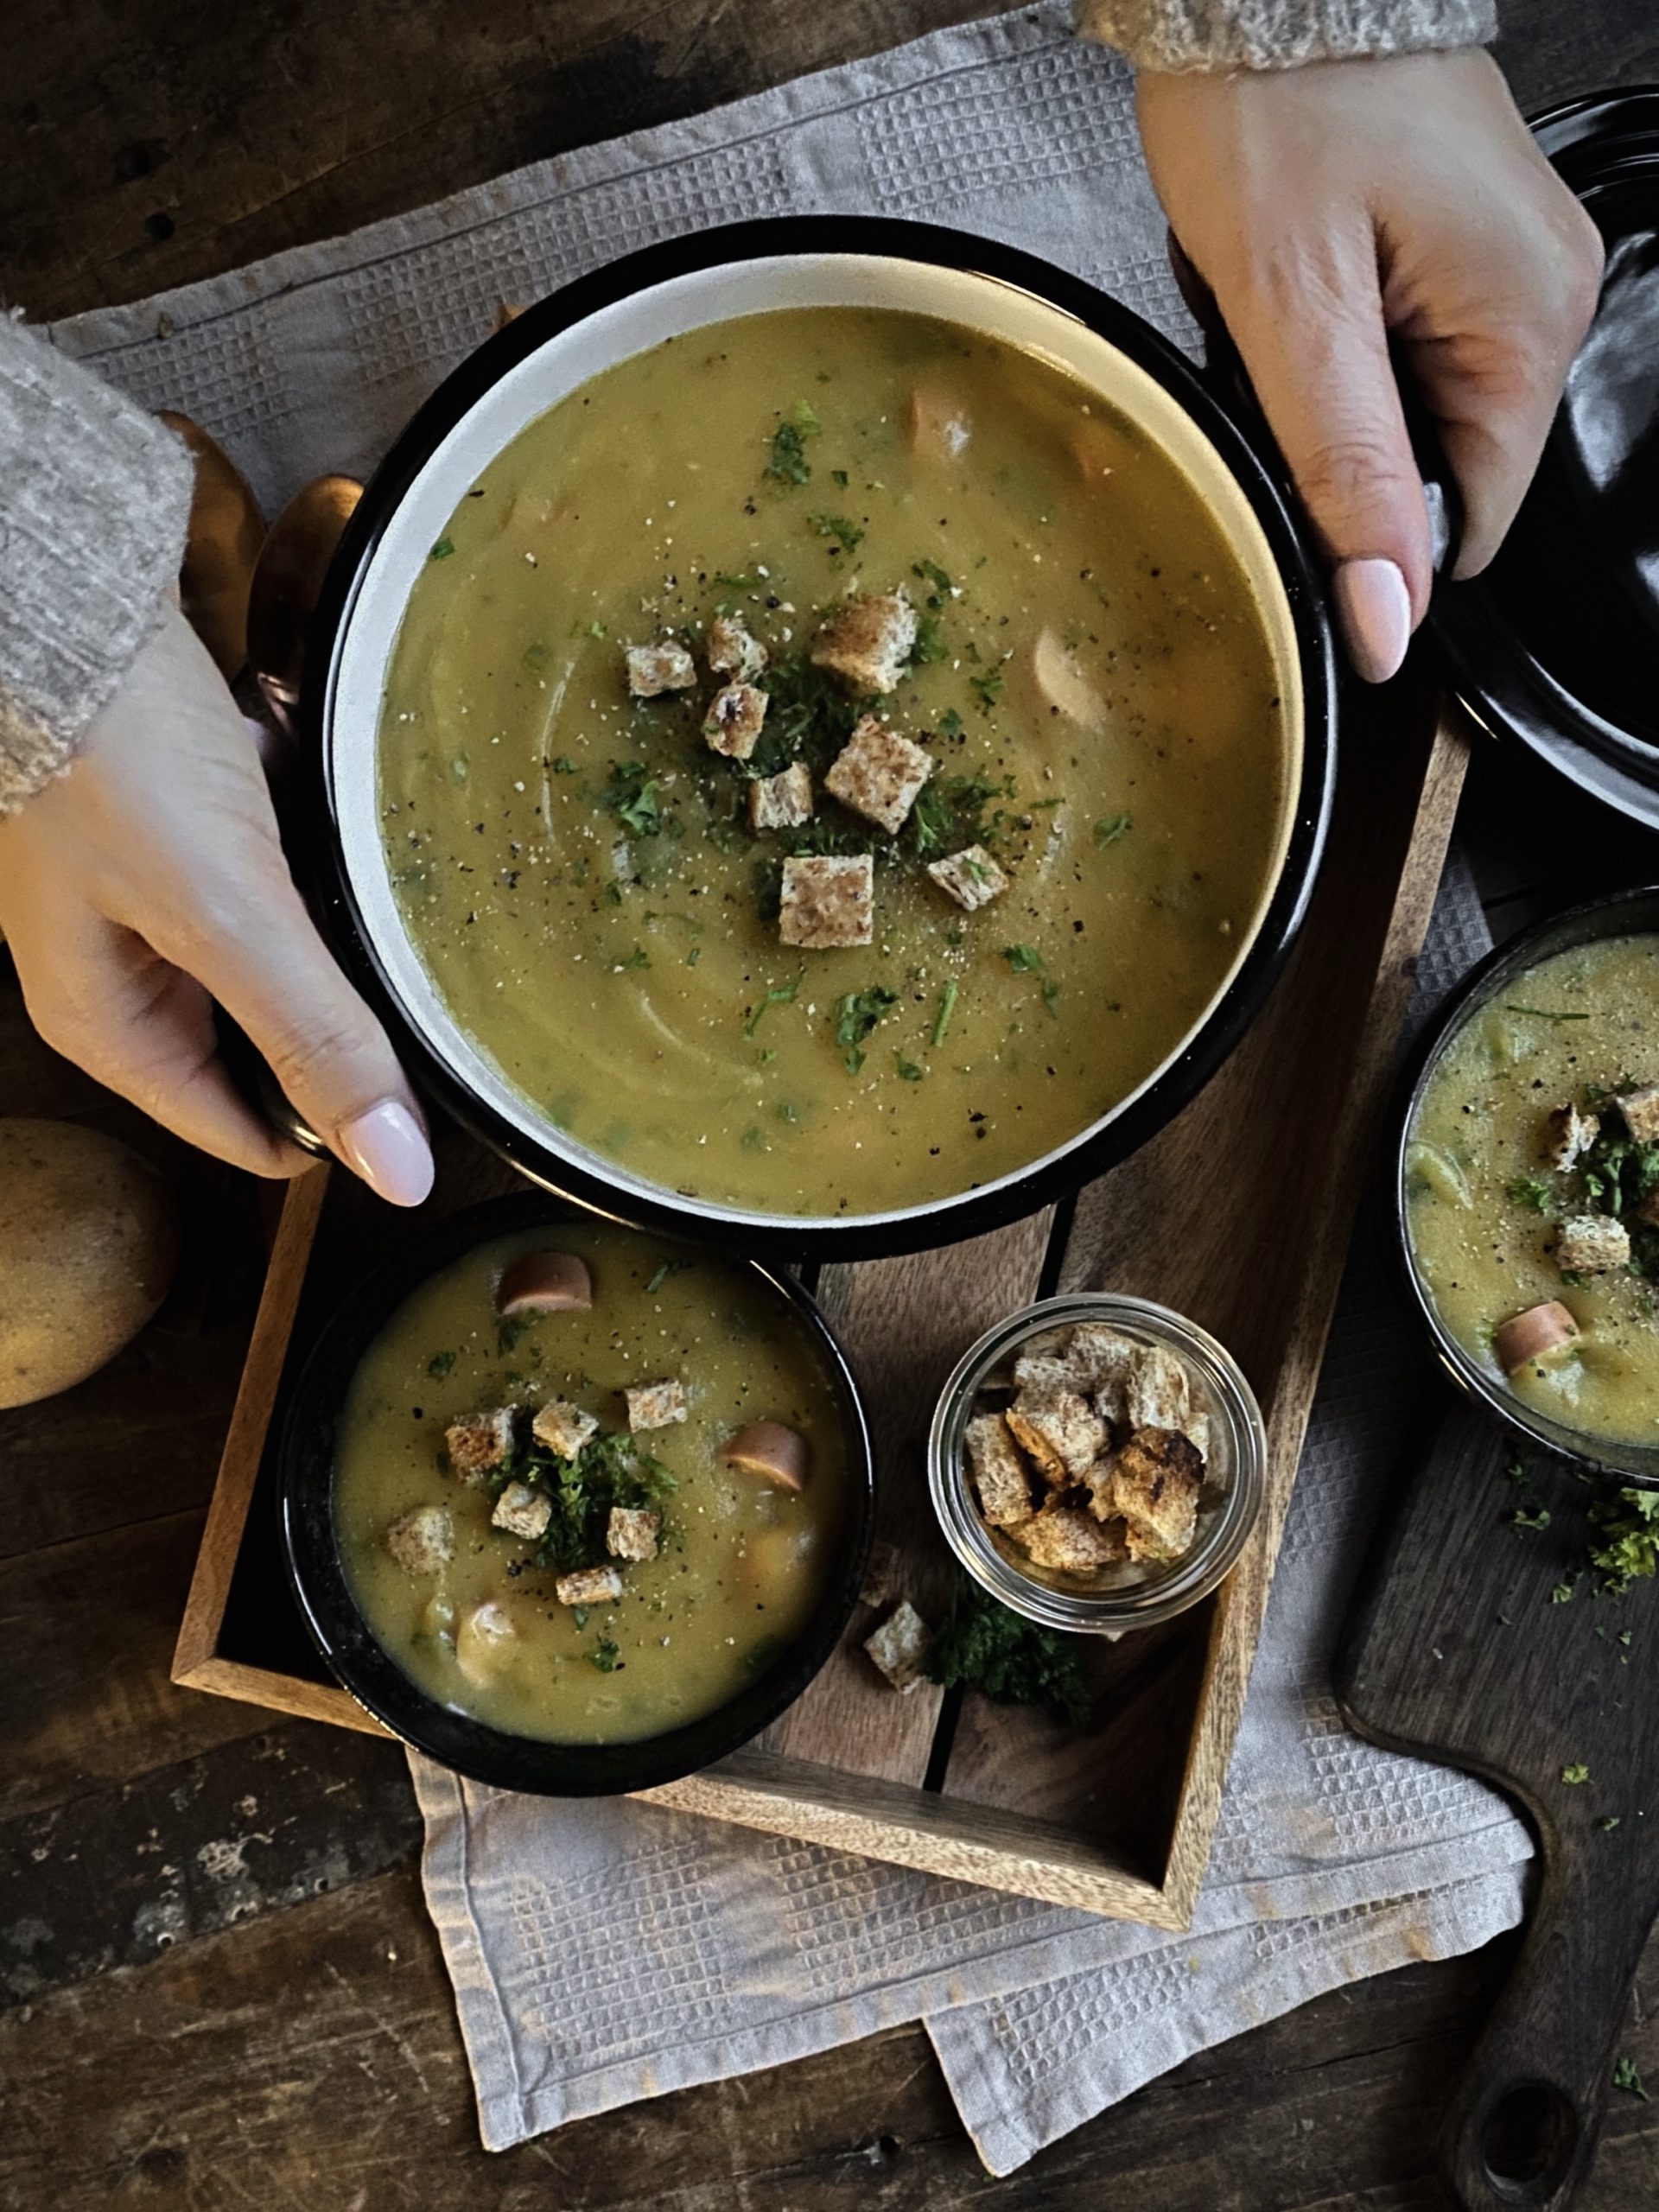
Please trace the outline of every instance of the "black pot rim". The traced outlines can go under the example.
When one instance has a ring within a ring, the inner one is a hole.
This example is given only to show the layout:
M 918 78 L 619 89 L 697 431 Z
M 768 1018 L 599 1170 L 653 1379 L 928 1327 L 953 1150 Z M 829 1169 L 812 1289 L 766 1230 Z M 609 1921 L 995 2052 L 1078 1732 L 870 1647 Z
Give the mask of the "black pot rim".
M 1187 358 L 1132 311 L 1087 283 L 1020 250 L 953 229 L 881 217 L 787 216 L 745 221 L 652 245 L 577 279 L 524 311 L 460 365 L 414 416 L 371 481 L 338 547 L 312 626 L 298 724 L 308 766 L 308 834 L 302 840 L 314 908 L 342 966 L 384 1021 L 410 1071 L 454 1118 L 534 1183 L 605 1217 L 745 1251 L 842 1259 L 893 1255 L 965 1239 L 1024 1217 L 1106 1172 L 1173 1118 L 1225 1060 L 1262 1008 L 1305 918 L 1329 827 L 1336 766 L 1336 677 L 1332 632 L 1319 571 L 1281 461 L 1263 429 L 1231 408 Z M 543 343 L 605 307 L 660 283 L 698 270 L 789 254 L 882 256 L 980 274 L 1040 298 L 1103 337 L 1184 405 L 1238 482 L 1271 548 L 1289 602 L 1305 692 L 1302 774 L 1283 863 L 1254 939 L 1231 982 L 1185 1046 L 1139 1097 L 1049 1158 L 1000 1185 L 881 1217 L 735 1219 L 708 1213 L 668 1190 L 647 1198 L 528 1137 L 463 1085 L 404 1013 L 373 950 L 344 868 L 327 741 L 344 636 L 370 563 L 394 512 L 437 444 L 492 385 Z
M 1441 1368 L 1459 1389 L 1520 1438 L 1589 1471 L 1637 1487 L 1659 1490 L 1659 1446 L 1626 1446 L 1572 1431 L 1532 1412 L 1479 1369 L 1444 1326 L 1417 1269 L 1412 1250 L 1406 1192 L 1406 1154 L 1423 1092 L 1446 1048 L 1502 984 L 1554 951 L 1625 933 L 1659 933 L 1659 882 L 1630 887 L 1574 905 L 1535 923 L 1489 953 L 1458 984 L 1416 1039 L 1402 1073 L 1383 1163 L 1388 1179 L 1386 1211 L 1391 1258 Z M 1643 922 L 1621 922 L 1623 913 L 1638 905 L 1646 905 L 1651 918 Z
M 799 1697 L 832 1653 L 858 1605 L 873 1534 L 875 1495 L 873 1448 L 861 1392 L 848 1360 L 821 1309 L 798 1282 L 747 1257 L 729 1260 L 783 1301 L 803 1325 L 831 1379 L 841 1410 L 847 1450 L 849 1497 L 840 1558 L 806 1626 L 764 1672 L 722 1707 L 660 1735 L 618 1745 L 569 1745 L 513 1735 L 440 1704 L 404 1674 L 374 1637 L 350 1592 L 334 1531 L 332 1496 L 339 1422 L 351 1380 L 370 1344 L 407 1298 L 435 1272 L 483 1243 L 524 1229 L 556 1228 L 591 1211 L 529 1188 L 447 1216 L 353 1288 L 320 1333 L 300 1371 L 285 1414 L 278 1447 L 279 1519 L 284 1561 L 297 1607 L 317 1650 L 348 1694 L 401 1739 L 453 1770 L 488 1785 L 550 1796 L 621 1795 L 662 1786 L 704 1768 L 743 1745 Z M 709 1260 L 708 1247 L 653 1236 L 652 1243 L 679 1243 Z

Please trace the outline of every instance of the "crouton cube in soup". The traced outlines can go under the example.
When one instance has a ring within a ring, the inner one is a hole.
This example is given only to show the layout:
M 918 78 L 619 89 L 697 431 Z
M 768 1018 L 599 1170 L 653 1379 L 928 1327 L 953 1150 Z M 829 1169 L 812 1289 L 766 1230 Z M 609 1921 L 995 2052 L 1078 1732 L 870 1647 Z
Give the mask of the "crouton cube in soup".
M 569 1224 L 558 1235 L 591 1274 L 592 1303 L 503 1316 L 496 1303 L 501 1282 L 545 1230 L 492 1240 L 427 1280 L 396 1311 L 359 1365 L 342 1418 L 334 1474 L 334 1516 L 349 1586 L 372 1635 L 426 1694 L 511 1733 L 570 1743 L 622 1742 L 658 1734 L 722 1705 L 786 1651 L 822 1597 L 849 1522 L 848 1471 L 834 1377 L 797 1313 L 748 1272 L 716 1258 L 668 1257 L 653 1240 L 602 1224 Z M 764 1430 L 791 1440 L 798 1464 L 791 1483 L 733 1446 Z
M 404 926 L 443 1001 L 507 1084 L 569 1138 L 651 1184 L 772 1215 L 855 1217 L 950 1197 L 1014 1173 L 1076 1139 L 1171 1059 L 1213 1003 L 1249 944 L 1284 853 L 1300 742 L 1261 607 L 1211 506 L 1156 441 L 1054 365 L 994 339 L 896 310 L 783 309 L 685 336 L 609 368 L 529 426 L 480 474 L 414 586 L 391 662 L 378 747 L 382 835 Z M 848 1052 L 839 1009 L 880 995 L 885 1012 L 871 1047 Z

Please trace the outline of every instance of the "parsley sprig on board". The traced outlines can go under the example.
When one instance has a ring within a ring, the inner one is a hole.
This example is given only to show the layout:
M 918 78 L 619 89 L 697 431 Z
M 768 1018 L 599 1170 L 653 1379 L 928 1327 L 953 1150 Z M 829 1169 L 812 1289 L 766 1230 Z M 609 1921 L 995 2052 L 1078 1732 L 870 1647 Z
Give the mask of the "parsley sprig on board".
M 929 1650 L 925 1664 L 930 1678 L 942 1686 L 973 1688 L 996 1702 L 1043 1706 L 1076 1727 L 1087 1723 L 1092 1701 L 1077 1641 L 1022 1618 L 963 1577 L 958 1578 L 945 1618 Z

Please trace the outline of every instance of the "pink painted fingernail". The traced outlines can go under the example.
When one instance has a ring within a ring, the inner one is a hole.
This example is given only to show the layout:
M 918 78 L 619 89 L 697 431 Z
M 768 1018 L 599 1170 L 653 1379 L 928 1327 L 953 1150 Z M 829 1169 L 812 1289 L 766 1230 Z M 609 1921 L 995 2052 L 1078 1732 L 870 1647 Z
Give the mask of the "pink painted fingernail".
M 414 1206 L 424 1199 L 433 1186 L 435 1169 L 428 1137 L 407 1108 L 396 1099 L 383 1100 L 343 1128 L 340 1136 L 340 1149 L 349 1165 L 380 1197 L 397 1205 Z
M 1336 599 L 1350 657 L 1357 673 L 1365 681 L 1377 684 L 1395 676 L 1403 662 L 1411 636 L 1411 603 L 1403 572 L 1395 562 L 1382 556 L 1348 560 L 1338 568 L 1335 581 Z

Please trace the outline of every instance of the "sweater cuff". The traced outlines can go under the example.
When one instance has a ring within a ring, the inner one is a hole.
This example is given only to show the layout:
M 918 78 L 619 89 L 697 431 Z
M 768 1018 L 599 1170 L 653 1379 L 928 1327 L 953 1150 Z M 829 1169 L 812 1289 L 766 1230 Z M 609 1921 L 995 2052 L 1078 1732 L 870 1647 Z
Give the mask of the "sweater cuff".
M 1497 32 L 1495 0 L 1077 0 L 1077 28 L 1083 35 L 1118 48 L 1138 68 L 1167 73 L 1281 69 L 1309 63 L 1464 48 L 1490 42 Z
M 105 707 L 161 619 L 166 588 L 179 574 L 194 487 L 194 467 L 185 447 L 162 424 L 18 322 L 0 313 L 0 818 L 11 812 L 67 766 L 86 730 Z

